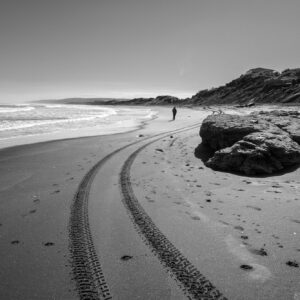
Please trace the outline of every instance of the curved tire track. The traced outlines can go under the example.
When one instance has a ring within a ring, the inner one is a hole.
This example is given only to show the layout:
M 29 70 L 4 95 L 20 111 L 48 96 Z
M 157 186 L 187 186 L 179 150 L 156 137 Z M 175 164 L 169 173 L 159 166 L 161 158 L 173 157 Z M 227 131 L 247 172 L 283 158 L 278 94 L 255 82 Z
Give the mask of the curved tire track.
M 113 298 L 103 273 L 99 259 L 97 255 L 95 247 L 93 243 L 92 235 L 89 224 L 88 211 L 88 201 L 90 189 L 94 178 L 100 169 L 108 160 L 121 151 L 131 146 L 158 136 L 165 137 L 172 133 L 180 132 L 186 130 L 198 127 L 201 123 L 191 126 L 154 135 L 134 142 L 124 146 L 114 151 L 106 156 L 92 167 L 84 177 L 79 185 L 73 200 L 71 208 L 71 214 L 69 224 L 69 248 L 71 259 L 71 263 L 73 274 L 73 279 L 75 280 L 78 293 L 81 300 L 108 300 Z
M 160 261 L 171 273 L 175 278 L 179 285 L 186 294 L 194 299 L 215 299 L 224 300 L 226 299 L 209 280 L 202 275 L 196 268 L 167 238 L 158 228 L 140 204 L 133 191 L 130 179 L 130 169 L 136 157 L 144 148 L 160 139 L 159 138 L 142 146 L 132 153 L 125 162 L 120 173 L 120 186 L 123 197 L 123 202 L 138 232 L 142 237 L 147 245 L 151 248 Z

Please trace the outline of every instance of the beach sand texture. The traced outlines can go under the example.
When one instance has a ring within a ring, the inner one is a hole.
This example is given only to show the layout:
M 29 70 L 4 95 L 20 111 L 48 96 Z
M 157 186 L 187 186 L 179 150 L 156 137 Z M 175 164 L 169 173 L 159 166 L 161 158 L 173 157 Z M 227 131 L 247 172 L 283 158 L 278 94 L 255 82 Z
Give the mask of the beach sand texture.
M 212 111 L 201 109 L 178 109 L 177 118 L 173 123 L 170 108 L 156 108 L 159 117 L 143 127 L 128 133 L 45 142 L 0 150 L 0 229 L 1 245 L 0 249 L 1 269 L 0 299 L 92 299 L 294 299 L 300 299 L 300 268 L 296 266 L 300 261 L 300 178 L 299 169 L 280 175 L 265 177 L 249 177 L 214 171 L 208 168 L 193 154 L 200 141 L 199 132 L 201 121 Z

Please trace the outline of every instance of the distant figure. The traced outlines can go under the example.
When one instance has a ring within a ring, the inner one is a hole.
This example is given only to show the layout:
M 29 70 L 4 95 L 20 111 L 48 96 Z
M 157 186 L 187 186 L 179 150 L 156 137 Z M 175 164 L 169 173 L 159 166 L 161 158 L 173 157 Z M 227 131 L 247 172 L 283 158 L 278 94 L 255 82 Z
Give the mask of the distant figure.
M 172 110 L 173 116 L 173 120 L 174 122 L 177 112 L 177 110 L 175 106 L 174 106 Z

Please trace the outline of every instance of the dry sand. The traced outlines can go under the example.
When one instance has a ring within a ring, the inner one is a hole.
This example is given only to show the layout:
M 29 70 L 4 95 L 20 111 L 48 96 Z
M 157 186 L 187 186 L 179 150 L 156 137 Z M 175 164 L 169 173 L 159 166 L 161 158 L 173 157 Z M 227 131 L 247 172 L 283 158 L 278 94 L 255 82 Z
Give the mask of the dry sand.
M 159 111 L 158 118 L 136 131 L 115 135 L 55 141 L 4 149 L 0 151 L 0 203 L 1 271 L 0 299 L 80 299 L 78 294 L 92 296 L 94 291 L 101 290 L 105 299 L 182 299 L 192 295 L 201 299 L 196 293 L 196 288 L 206 283 L 204 291 L 214 300 L 220 294 L 229 299 L 300 299 L 300 268 L 295 264 L 300 262 L 299 228 L 300 224 L 300 182 L 299 169 L 281 175 L 263 178 L 242 176 L 214 171 L 205 167 L 202 161 L 194 156 L 194 150 L 201 141 L 198 134 L 201 120 L 211 111 L 203 110 L 179 109 L 176 121 L 172 123 L 170 108 L 154 108 Z

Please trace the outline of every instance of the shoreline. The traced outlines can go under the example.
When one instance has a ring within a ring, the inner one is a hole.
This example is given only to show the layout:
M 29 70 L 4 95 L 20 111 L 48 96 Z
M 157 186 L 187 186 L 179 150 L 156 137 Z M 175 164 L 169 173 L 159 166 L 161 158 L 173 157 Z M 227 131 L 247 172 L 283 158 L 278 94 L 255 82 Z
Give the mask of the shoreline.
M 7 138 L 0 141 L 0 150 L 5 149 L 26 145 L 37 144 L 41 143 L 54 141 L 74 139 L 81 138 L 85 138 L 101 136 L 112 135 L 124 134 L 136 131 L 143 128 L 146 125 L 157 118 L 158 111 L 152 110 L 154 115 L 149 119 L 139 121 L 139 123 L 134 126 L 130 127 L 125 130 L 113 133 L 109 132 L 100 134 L 94 133 L 95 129 L 87 128 L 84 129 L 86 133 L 83 135 L 79 135 L 71 136 L 73 135 L 71 131 L 63 131 L 55 133 L 37 134 L 33 135 L 19 136 L 14 139 Z M 130 108 L 138 108 L 135 106 L 130 106 Z M 62 137 L 57 138 L 57 135 Z
M 159 106 L 155 105 L 121 105 L 107 105 L 107 106 L 118 107 L 128 107 L 133 109 L 137 108 L 146 107 L 151 109 L 155 114 L 149 119 L 140 121 L 140 123 L 133 127 L 126 130 L 113 133 L 102 134 L 92 133 L 86 133 L 83 135 L 77 135 L 73 136 L 71 131 L 64 131 L 55 133 L 45 134 L 28 135 L 23 137 L 21 136 L 17 137 L 13 140 L 9 138 L 0 141 L 0 150 L 12 148 L 20 146 L 43 143 L 54 141 L 60 141 L 73 139 L 95 137 L 99 136 L 113 135 L 124 134 L 132 132 L 137 131 L 142 128 L 150 122 L 156 119 L 158 114 L 160 110 L 168 110 L 174 105 L 163 105 Z M 280 104 L 261 104 L 251 107 L 238 107 L 233 105 L 223 104 L 218 105 L 212 105 L 190 106 L 177 106 L 181 109 L 194 110 L 205 110 L 213 112 L 217 108 L 223 108 L 235 111 L 241 110 L 243 114 L 246 110 L 250 112 L 262 108 L 276 109 L 285 108 L 297 108 L 300 106 L 289 104 L 290 105 Z M 95 104 L 84 104 L 89 106 L 93 106 Z M 88 132 L 91 129 L 89 128 L 84 129 Z M 82 104 L 69 104 L 72 105 L 84 105 Z M 57 138 L 56 135 L 61 135 L 61 137 Z M 31 102 L 25 103 L 29 105 Z M 98 105 L 105 107 L 106 105 Z M 69 138 L 68 135 L 71 135 Z

